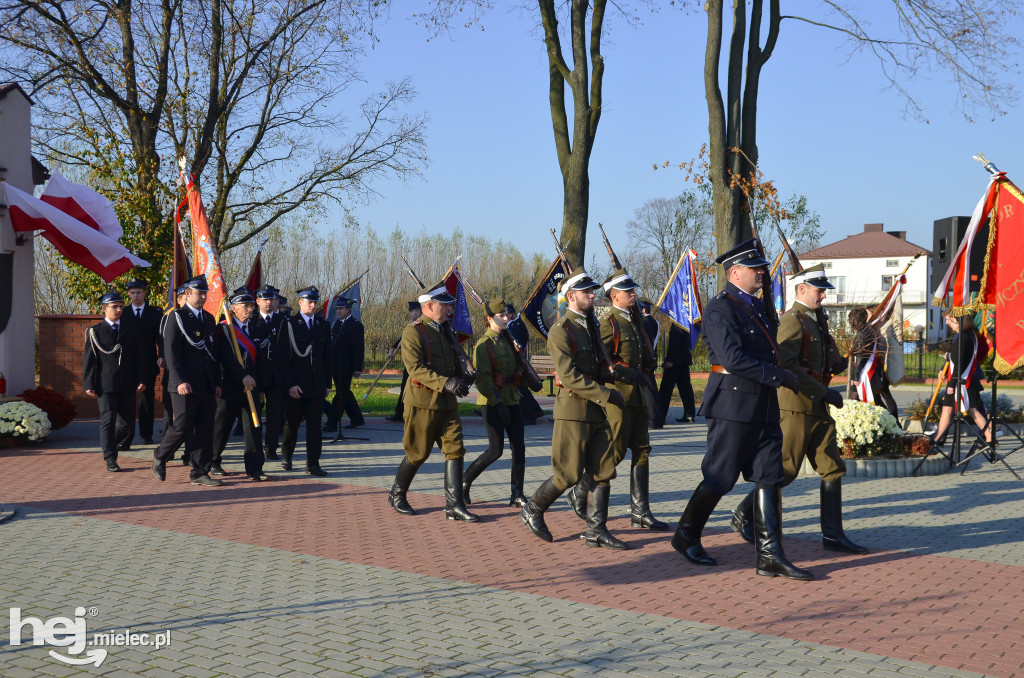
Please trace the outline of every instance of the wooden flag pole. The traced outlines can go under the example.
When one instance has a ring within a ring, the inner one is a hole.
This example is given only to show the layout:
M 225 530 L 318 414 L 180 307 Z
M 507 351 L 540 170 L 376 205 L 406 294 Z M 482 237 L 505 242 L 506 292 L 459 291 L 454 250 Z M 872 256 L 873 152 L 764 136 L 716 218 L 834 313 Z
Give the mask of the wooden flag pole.
M 234 327 L 234 316 L 229 312 L 226 299 L 222 299 L 221 310 L 225 317 L 229 330 L 229 334 L 235 356 L 241 366 L 244 364 Z M 255 428 L 259 429 L 261 425 L 259 416 L 256 410 L 255 403 L 251 391 L 245 391 L 250 409 L 253 422 Z

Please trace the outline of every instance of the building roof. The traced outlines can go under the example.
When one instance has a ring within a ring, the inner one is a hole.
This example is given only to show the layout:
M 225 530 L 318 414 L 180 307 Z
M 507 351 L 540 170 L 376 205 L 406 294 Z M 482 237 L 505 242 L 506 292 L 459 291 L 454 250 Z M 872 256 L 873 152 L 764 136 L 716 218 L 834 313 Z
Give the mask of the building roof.
M 0 83 L 0 99 L 4 98 L 9 94 L 16 91 L 21 93 L 28 102 L 34 105 L 34 102 L 19 84 L 15 83 Z
M 824 259 L 865 258 L 896 256 L 912 256 L 920 252 L 929 255 L 931 251 L 907 241 L 905 231 L 883 232 L 883 223 L 865 224 L 863 232 L 800 254 L 801 258 L 816 260 Z

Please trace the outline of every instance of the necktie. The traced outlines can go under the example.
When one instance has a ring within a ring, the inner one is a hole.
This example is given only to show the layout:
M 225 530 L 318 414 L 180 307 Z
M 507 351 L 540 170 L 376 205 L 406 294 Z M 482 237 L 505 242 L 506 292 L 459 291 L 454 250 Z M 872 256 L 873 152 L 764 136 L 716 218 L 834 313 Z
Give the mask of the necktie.
M 242 330 L 245 335 L 248 336 L 247 326 L 247 322 L 242 325 Z
M 137 318 L 141 320 L 141 314 L 142 310 L 141 308 L 137 308 L 136 310 L 136 314 Z
M 118 323 L 114 323 L 112 326 L 113 331 L 116 333 L 118 332 Z

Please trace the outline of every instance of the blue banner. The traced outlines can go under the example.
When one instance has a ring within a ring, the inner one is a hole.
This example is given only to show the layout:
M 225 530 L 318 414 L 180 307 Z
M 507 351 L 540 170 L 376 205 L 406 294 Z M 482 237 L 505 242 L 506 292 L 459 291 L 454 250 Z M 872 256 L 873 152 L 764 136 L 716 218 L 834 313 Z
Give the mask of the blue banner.
M 665 314 L 678 326 L 689 333 L 691 350 L 695 349 L 701 329 L 702 305 L 696 279 L 696 272 L 693 262 L 697 254 L 691 250 L 684 255 L 684 261 L 677 269 L 675 277 L 668 284 L 659 308 Z
M 354 302 L 351 308 L 351 316 L 361 322 L 361 281 L 357 281 L 354 285 L 340 293 L 331 299 L 329 306 L 324 313 L 324 317 L 332 327 L 336 319 L 336 310 L 339 297 L 343 297 Z
M 771 277 L 771 291 L 774 302 L 777 316 L 781 316 L 786 311 L 786 292 L 785 269 L 786 267 L 784 263 L 780 263 L 776 268 L 774 273 Z
M 520 316 L 533 325 L 538 332 L 546 338 L 549 330 L 558 319 L 558 289 L 565 277 L 565 272 L 561 260 L 556 258 L 525 304 Z
M 454 330 L 465 337 L 472 336 L 473 332 L 471 324 L 471 319 L 465 289 L 457 273 L 457 266 L 453 265 L 447 273 L 443 283 L 449 294 L 457 298 L 452 313 L 449 319 Z

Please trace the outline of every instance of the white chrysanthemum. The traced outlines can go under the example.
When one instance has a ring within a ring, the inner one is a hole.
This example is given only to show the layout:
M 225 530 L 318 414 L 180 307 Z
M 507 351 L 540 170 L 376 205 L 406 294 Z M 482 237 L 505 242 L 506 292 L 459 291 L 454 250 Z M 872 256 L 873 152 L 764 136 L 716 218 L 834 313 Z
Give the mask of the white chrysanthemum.
M 36 406 L 22 401 L 16 401 L 0 405 L 0 434 L 18 437 L 24 437 L 31 441 L 39 441 L 45 439 L 51 430 L 51 425 L 45 412 Z

